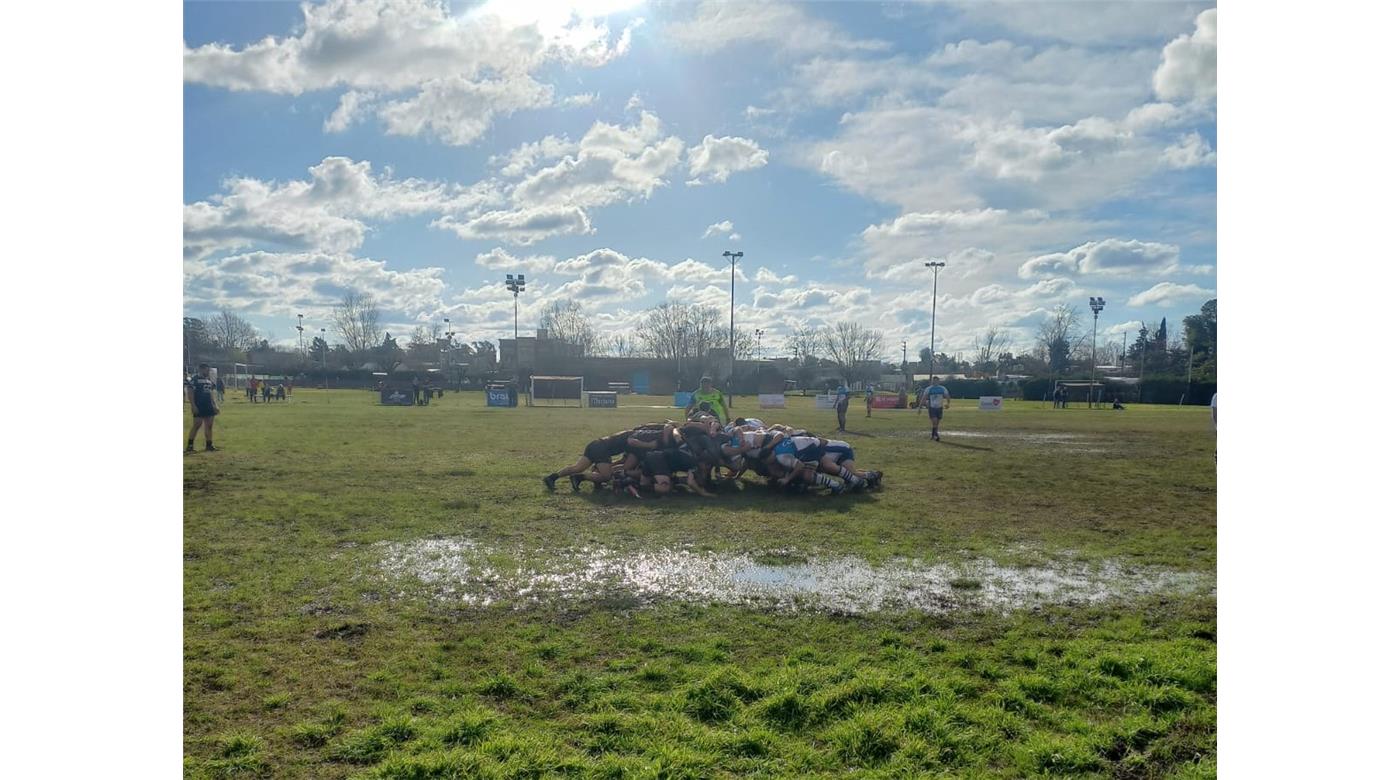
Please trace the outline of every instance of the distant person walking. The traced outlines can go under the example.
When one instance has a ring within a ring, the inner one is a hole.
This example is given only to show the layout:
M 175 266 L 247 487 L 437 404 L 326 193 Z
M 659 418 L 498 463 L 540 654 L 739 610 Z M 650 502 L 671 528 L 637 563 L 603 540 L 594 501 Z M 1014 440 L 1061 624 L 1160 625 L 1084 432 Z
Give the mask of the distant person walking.
M 217 398 L 220 405 L 225 401 L 225 384 L 220 376 L 216 381 Z
M 950 394 L 946 387 L 938 383 L 938 377 L 931 377 L 931 383 L 922 392 L 920 398 L 920 405 L 926 408 L 931 424 L 931 439 L 935 441 L 941 441 L 939 429 L 945 408 L 950 405 Z
M 684 411 L 687 419 L 695 409 L 706 410 L 717 417 L 721 425 L 728 424 L 728 411 L 724 401 L 724 394 L 714 387 L 712 377 L 704 376 L 701 381 L 701 386 L 691 394 L 690 401 Z
M 836 389 L 836 411 L 838 423 L 838 431 L 845 432 L 846 413 L 849 405 L 850 391 L 848 387 L 843 384 Z
M 250 378 L 246 388 L 247 400 L 252 403 L 256 403 L 256 379 Z
M 872 416 L 872 412 L 874 399 L 874 392 L 873 387 L 868 387 L 866 390 L 865 397 L 866 417 L 869 418 Z
M 421 386 L 419 380 L 415 377 L 412 381 L 411 386 L 414 405 L 421 405 Z
M 260 382 L 262 397 L 264 403 L 270 403 L 272 395 L 271 385 L 266 381 Z
M 284 384 L 279 383 L 276 390 L 276 400 L 281 401 L 285 401 L 287 397 L 287 392 Z
M 209 364 L 200 364 L 197 374 L 187 382 L 187 396 L 190 404 L 194 422 L 187 439 L 186 453 L 194 453 L 194 442 L 200 427 L 204 429 L 205 451 L 218 451 L 213 442 L 213 430 L 214 418 L 219 412 L 216 400 L 216 383 L 209 379 L 210 368 Z

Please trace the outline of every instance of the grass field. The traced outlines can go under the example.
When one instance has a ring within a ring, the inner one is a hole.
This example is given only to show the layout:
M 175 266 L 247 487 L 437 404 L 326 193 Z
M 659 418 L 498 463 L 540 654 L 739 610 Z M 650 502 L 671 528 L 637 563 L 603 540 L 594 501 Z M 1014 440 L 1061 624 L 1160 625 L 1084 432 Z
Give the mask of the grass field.
M 848 420 L 859 463 L 887 472 L 882 491 L 841 497 L 776 495 L 754 482 L 711 499 L 687 496 L 638 501 L 590 491 L 545 493 L 538 477 L 573 461 L 589 438 L 674 414 L 660 397 L 624 397 L 621 409 L 486 409 L 482 393 L 450 394 L 426 408 L 380 408 L 370 392 L 299 390 L 289 403 L 252 406 L 232 396 L 218 420 L 217 452 L 185 456 L 185 770 L 189 777 L 724 777 L 728 776 L 1213 777 L 1216 734 L 1214 440 L 1207 408 L 1139 407 L 1121 413 L 1014 403 L 994 414 L 961 400 L 946 415 L 943 443 L 929 442 L 925 417 L 911 411 L 879 410 L 871 420 L 854 403 Z M 757 412 L 753 398 L 739 398 L 736 411 L 832 433 L 835 415 L 790 398 L 795 408 Z M 823 575 L 847 575 L 841 588 L 825 590 Z M 782 599 L 764 600 L 774 583 L 790 588 Z

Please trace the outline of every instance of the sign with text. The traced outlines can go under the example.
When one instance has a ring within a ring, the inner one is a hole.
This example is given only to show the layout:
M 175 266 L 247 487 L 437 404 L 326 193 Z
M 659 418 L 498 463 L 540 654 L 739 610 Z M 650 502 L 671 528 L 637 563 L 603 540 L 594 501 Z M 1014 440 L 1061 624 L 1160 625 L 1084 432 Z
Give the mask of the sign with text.
M 877 394 L 872 399 L 872 408 L 885 409 L 899 408 L 899 397 L 896 395 L 885 395 Z
M 1003 407 L 1003 397 L 999 396 L 979 396 L 979 410 L 986 411 L 1000 411 Z
M 759 408 L 764 409 L 785 408 L 785 396 L 781 393 L 762 393 L 758 395 Z
M 589 408 L 617 408 L 617 392 L 592 391 L 587 393 L 588 403 Z
M 507 408 L 511 406 L 509 390 L 503 389 L 488 389 L 486 392 L 488 407 L 502 407 Z
M 820 409 L 835 409 L 836 405 L 836 395 L 832 394 L 823 394 L 814 396 L 815 404 L 815 408 Z

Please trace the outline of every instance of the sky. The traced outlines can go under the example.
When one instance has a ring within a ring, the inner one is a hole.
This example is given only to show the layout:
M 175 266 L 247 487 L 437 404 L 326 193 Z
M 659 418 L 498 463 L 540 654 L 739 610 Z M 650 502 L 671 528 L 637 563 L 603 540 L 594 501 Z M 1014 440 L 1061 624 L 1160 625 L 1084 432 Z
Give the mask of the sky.
M 371 294 L 394 336 L 446 319 L 464 341 L 511 337 L 513 302 L 504 275 L 525 273 L 518 320 L 525 334 L 554 300 L 575 299 L 605 337 L 630 334 L 647 308 L 668 300 L 730 308 L 729 250 L 744 252 L 735 272 L 736 330 L 763 329 L 763 355 L 776 356 L 791 329 L 854 320 L 883 332 L 886 358 L 897 362 L 906 339 L 910 358 L 929 343 L 933 275 L 923 262 L 939 259 L 936 350 L 968 357 L 987 328 L 999 327 L 1019 349 L 1031 346 L 1037 325 L 1060 303 L 1078 306 L 1089 324 L 1088 297 L 1104 297 L 1099 342 L 1133 340 L 1141 321 L 1177 323 L 1216 295 L 1216 12 L 1213 4 L 1160 2 L 802 3 L 759 2 L 331 0 L 317 3 L 193 2 L 184 4 L 184 309 L 189 317 L 231 308 L 276 343 L 296 344 L 296 315 L 331 334 L 330 309 L 347 289 Z

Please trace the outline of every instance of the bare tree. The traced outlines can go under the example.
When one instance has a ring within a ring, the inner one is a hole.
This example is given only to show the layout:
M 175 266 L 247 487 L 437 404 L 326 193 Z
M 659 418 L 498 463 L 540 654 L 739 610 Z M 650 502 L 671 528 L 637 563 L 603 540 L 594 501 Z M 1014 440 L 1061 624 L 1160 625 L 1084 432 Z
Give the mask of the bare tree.
M 1085 338 L 1078 309 L 1067 304 L 1061 304 L 1042 321 L 1037 334 L 1037 347 L 1041 351 L 1053 374 L 1061 374 L 1069 368 L 1071 357 L 1083 343 Z
M 640 356 L 644 351 L 643 346 L 637 337 L 631 334 L 617 334 L 607 340 L 604 349 L 608 355 L 625 358 Z
M 548 338 L 570 345 L 579 354 L 583 356 L 595 355 L 599 350 L 600 344 L 599 337 L 578 303 L 572 300 L 555 300 L 545 311 L 540 320 L 540 329 L 545 331 Z
M 221 349 L 243 351 L 254 348 L 258 342 L 258 332 L 250 323 L 228 309 L 224 309 L 204 322 L 205 329 L 211 341 Z
M 816 356 L 822 351 L 822 337 L 819 329 L 804 325 L 796 328 L 789 334 L 785 341 L 785 349 L 792 354 L 800 362 L 806 362 L 807 358 Z
M 826 356 L 837 364 L 847 381 L 852 381 L 866 375 L 866 365 L 879 360 L 883 350 L 883 334 L 877 330 L 866 327 L 854 321 L 844 321 L 825 328 L 821 331 L 822 345 Z
M 738 360 L 750 360 L 755 357 L 757 349 L 757 338 L 750 332 L 746 330 L 735 332 L 735 358 Z
M 378 346 L 380 311 L 372 297 L 358 291 L 352 290 L 345 293 L 340 303 L 333 307 L 333 320 L 347 347 L 353 353 L 360 353 Z
M 987 328 L 977 343 L 976 365 L 979 370 L 990 373 L 998 373 L 1001 367 L 1000 356 L 1004 353 L 1009 342 L 1009 334 L 994 326 Z

